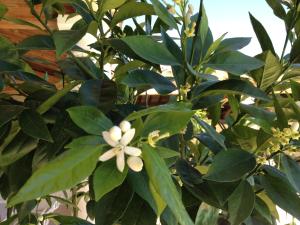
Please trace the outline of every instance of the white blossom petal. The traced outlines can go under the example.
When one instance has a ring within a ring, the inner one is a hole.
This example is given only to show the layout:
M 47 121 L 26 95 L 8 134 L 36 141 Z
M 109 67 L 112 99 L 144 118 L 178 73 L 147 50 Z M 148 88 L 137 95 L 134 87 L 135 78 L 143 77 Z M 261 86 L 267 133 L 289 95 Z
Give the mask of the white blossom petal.
M 103 134 L 102 135 L 106 143 L 113 147 L 116 147 L 118 144 L 118 142 L 113 141 L 110 136 L 109 132 L 105 131 L 101 133 Z
M 133 156 L 140 156 L 142 152 L 141 149 L 134 147 L 127 146 L 123 148 L 125 149 L 124 150 L 126 154 Z
M 114 157 L 115 157 L 117 153 L 117 149 L 115 148 L 113 148 L 109 150 L 102 154 L 99 158 L 100 161 L 105 161 L 109 160 Z
M 130 168 L 131 169 L 136 172 L 140 172 L 142 170 L 143 166 L 143 162 L 141 158 L 139 157 L 133 156 L 131 156 L 127 159 L 127 163 Z
M 117 158 L 116 163 L 117 167 L 120 172 L 123 172 L 125 167 L 125 156 L 124 151 L 121 151 L 117 153 L 116 158 Z
M 121 145 L 126 146 L 131 142 L 134 137 L 135 133 L 135 129 L 133 128 L 129 130 L 128 130 L 123 136 L 120 141 Z

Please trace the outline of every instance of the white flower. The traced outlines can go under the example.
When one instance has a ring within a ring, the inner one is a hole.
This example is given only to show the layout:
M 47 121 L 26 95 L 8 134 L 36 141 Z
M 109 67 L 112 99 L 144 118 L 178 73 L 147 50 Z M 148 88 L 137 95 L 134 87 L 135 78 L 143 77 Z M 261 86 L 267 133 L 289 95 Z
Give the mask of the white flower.
M 99 157 L 99 161 L 106 161 L 116 157 L 116 164 L 119 171 L 123 173 L 125 166 L 125 154 L 129 155 L 127 160 L 127 164 L 133 171 L 138 172 L 142 170 L 143 166 L 143 160 L 139 157 L 142 153 L 140 149 L 135 147 L 127 146 L 131 141 L 134 137 L 135 133 L 135 128 L 130 129 L 131 125 L 127 120 L 120 123 L 121 128 L 117 126 L 112 127 L 109 131 L 104 131 L 102 134 L 105 141 L 113 148 L 107 151 Z M 119 135 L 119 131 L 124 130 L 123 135 Z M 129 127 L 128 124 L 129 123 Z

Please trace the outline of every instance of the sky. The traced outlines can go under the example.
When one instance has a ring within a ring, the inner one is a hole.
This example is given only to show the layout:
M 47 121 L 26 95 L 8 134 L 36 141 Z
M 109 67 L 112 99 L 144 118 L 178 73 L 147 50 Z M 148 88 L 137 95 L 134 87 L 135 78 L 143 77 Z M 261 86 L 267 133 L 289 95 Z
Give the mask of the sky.
M 227 37 L 252 37 L 251 43 L 241 51 L 252 56 L 261 53 L 261 49 L 254 32 L 249 17 L 249 12 L 262 23 L 269 34 L 274 46 L 276 52 L 280 55 L 282 50 L 286 33 L 285 32 L 285 27 L 283 21 L 278 18 L 274 15 L 272 10 L 264 0 L 204 0 L 204 4 L 208 17 L 210 27 L 213 33 L 214 39 L 216 39 L 228 31 Z M 189 0 L 195 7 L 196 11 L 199 7 L 200 0 Z

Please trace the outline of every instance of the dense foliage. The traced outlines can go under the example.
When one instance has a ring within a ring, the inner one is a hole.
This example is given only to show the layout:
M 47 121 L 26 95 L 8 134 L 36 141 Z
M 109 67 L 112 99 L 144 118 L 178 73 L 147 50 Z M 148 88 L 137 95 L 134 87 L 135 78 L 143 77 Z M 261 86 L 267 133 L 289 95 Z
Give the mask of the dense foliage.
M 262 24 L 250 13 L 250 19 L 262 49 L 262 53 L 252 58 L 238 51 L 250 43 L 250 38 L 241 37 L 225 39 L 225 34 L 214 41 L 202 1 L 196 14 L 187 0 L 168 2 L 156 0 L 99 0 L 94 2 L 87 0 L 45 0 L 40 1 L 28 1 L 28 6 L 47 34 L 29 37 L 16 45 L 0 35 L 0 162 L 0 194 L 7 203 L 7 220 L 0 224 L 45 224 L 49 219 L 64 225 L 77 224 L 91 225 L 87 220 L 78 219 L 77 202 L 84 198 L 89 219 L 97 225 L 155 225 L 158 217 L 163 225 L 203 225 L 226 224 L 267 225 L 274 224 L 278 215 L 275 204 L 300 220 L 300 167 L 295 158 L 299 147 L 300 85 L 297 80 L 300 75 L 300 0 L 266 0 L 275 13 L 286 25 L 286 41 L 282 53 L 277 56 L 271 40 Z M 38 77 L 27 63 L 24 54 L 30 50 L 56 50 L 64 88 L 59 90 L 45 78 Z M 80 15 L 81 19 L 69 30 L 59 31 L 50 29 L 46 23 L 55 13 L 64 14 L 65 4 L 74 8 L 74 13 L 70 17 Z M 151 107 L 137 104 L 137 99 L 140 94 L 152 87 L 161 95 L 170 95 L 168 104 Z M 56 201 L 72 209 L 73 215 L 69 217 L 36 210 L 45 202 L 51 207 Z M 98 40 L 91 45 L 93 52 L 82 49 L 76 45 L 88 32 Z M 7 9 L 5 5 L 0 5 L 0 18 L 14 22 L 25 23 L 5 16 Z M 173 77 L 166 77 L 161 75 L 161 65 L 171 66 Z M 104 67 L 108 63 L 116 66 L 111 78 Z M 225 71 L 228 75 L 224 81 L 217 76 L 216 70 Z M 13 89 L 19 96 L 6 94 L 7 88 Z M 42 4 L 42 12 L 36 12 L 35 4 Z M 79 57 L 73 52 L 82 52 L 84 56 Z M 291 52 L 285 51 L 291 44 Z M 62 190 L 63 195 L 55 195 Z

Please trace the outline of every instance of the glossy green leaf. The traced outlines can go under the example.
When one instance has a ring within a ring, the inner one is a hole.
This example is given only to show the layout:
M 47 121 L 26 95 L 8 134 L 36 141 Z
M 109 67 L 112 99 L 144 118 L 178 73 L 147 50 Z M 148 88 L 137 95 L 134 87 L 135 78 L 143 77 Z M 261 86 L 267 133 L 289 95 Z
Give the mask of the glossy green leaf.
M 0 61 L 0 72 L 6 72 L 17 71 L 21 70 L 21 67 L 18 65 L 14 64 L 1 60 Z
M 274 120 L 276 116 L 274 112 L 271 112 L 267 110 L 257 106 L 253 105 L 240 104 L 240 109 L 244 112 L 248 113 L 250 116 L 261 119 L 266 121 L 270 124 L 273 124 Z
M 127 1 L 125 0 L 102 0 L 101 2 L 100 0 L 99 10 L 99 14 L 101 15 L 105 13 L 107 11 L 113 9 L 115 9 L 119 7 Z
M 161 29 L 161 34 L 163 41 L 164 44 L 173 56 L 177 58 L 177 60 L 183 64 L 183 54 L 180 48 L 177 44 L 173 38 L 172 39 L 162 27 Z M 175 78 L 176 80 L 176 77 Z
M 180 63 L 169 51 L 164 44 L 157 42 L 150 37 L 146 36 L 131 36 L 127 37 L 120 39 L 125 43 L 139 56 L 149 61 L 150 62 L 157 64 L 166 65 L 180 65 Z
M 231 51 L 229 52 L 223 52 L 213 55 L 206 65 L 206 66 L 216 70 L 220 70 L 225 71 L 238 76 L 245 74 L 255 69 L 257 69 L 263 66 L 264 64 L 263 62 L 255 58 L 250 57 L 241 53 L 237 51 Z
M 33 23 L 28 21 L 28 20 L 17 18 L 9 17 L 5 17 L 5 21 L 6 20 L 13 23 L 20 25 L 28 26 L 35 29 L 42 31 L 45 31 L 40 27 L 42 26 L 39 26 Z
M 276 119 L 278 127 L 282 130 L 282 129 L 287 128 L 289 127 L 288 123 L 288 119 L 279 102 L 277 98 L 273 92 L 273 102 L 275 110 L 276 115 L 277 117 L 277 121 Z
M 216 208 L 202 203 L 199 208 L 199 209 L 197 213 L 196 222 L 195 220 L 195 225 L 218 225 L 219 213 L 219 209 Z
M 246 181 L 242 181 L 230 197 L 228 201 L 229 220 L 232 225 L 239 225 L 249 216 L 250 216 L 253 210 L 255 201 L 255 195 L 253 190 L 249 183 Z
M 94 209 L 95 215 L 95 225 L 113 225 L 120 221 L 120 220 L 128 208 L 131 202 L 134 195 L 133 191 L 130 187 L 127 182 L 125 182 L 119 187 L 118 187 L 112 191 L 103 196 L 96 204 Z
M 15 105 L 0 105 L 0 113 L 1 111 L 0 118 L 0 127 L 1 127 L 13 119 L 21 113 L 25 108 L 23 106 Z
M 178 30 L 176 20 L 174 18 L 163 5 L 159 0 L 151 0 L 152 3 L 155 11 L 158 17 L 165 23 L 170 27 Z
M 240 150 L 229 150 L 227 151 L 221 151 L 215 156 L 213 161 L 207 173 L 204 177 L 205 179 L 214 181 L 219 182 L 229 182 L 236 181 L 243 177 L 246 174 L 252 171 L 256 165 L 256 161 L 254 155 L 246 151 Z
M 153 195 L 153 193 L 150 189 L 150 183 L 149 179 L 147 175 L 143 170 L 141 173 L 130 172 L 128 175 L 128 181 L 135 192 L 149 204 L 153 210 L 158 215 L 160 215 L 165 208 L 166 207 L 166 203 L 160 199 Z
M 12 132 L 12 135 L 8 137 L 7 142 L 1 145 L 0 152 L 1 152 L 0 157 L 0 163 L 1 167 L 4 167 L 9 165 L 15 162 L 23 157 L 27 154 L 34 150 L 37 146 L 38 144 L 38 140 L 30 137 L 21 132 L 20 133 L 18 128 L 17 130 Z
M 226 150 L 227 149 L 224 142 L 225 142 L 225 137 L 221 134 L 220 134 L 211 126 L 202 120 L 197 119 L 197 121 L 200 125 L 212 139 L 216 141 L 221 147 L 222 145 L 222 148 Z
M 164 162 L 155 151 L 156 150 L 145 143 L 142 148 L 143 150 L 143 157 L 145 164 L 146 170 L 153 185 L 156 190 L 167 204 L 169 208 L 170 208 L 174 215 L 182 225 L 193 225 L 193 223 L 185 209 L 181 200 L 178 192 L 171 178 L 169 170 Z
M 144 88 L 154 88 L 159 94 L 163 95 L 168 94 L 176 90 L 176 88 L 174 84 L 167 78 L 153 71 L 147 70 L 136 70 L 129 73 L 122 79 L 122 83 L 130 87 L 139 88 L 143 89 Z
M 300 219 L 300 198 L 297 193 L 296 191 L 289 182 L 286 176 L 281 172 L 273 167 L 269 166 L 264 166 L 265 175 L 261 177 L 262 186 L 265 188 L 267 194 L 274 203 L 287 212 L 293 216 L 298 219 Z
M 272 42 L 267 32 L 261 23 L 250 13 L 249 14 L 250 18 L 252 25 L 252 26 L 257 37 L 259 42 L 262 49 L 262 51 L 266 51 L 270 50 L 275 56 L 276 54 L 276 53 L 273 46 Z
M 95 199 L 96 201 L 100 200 L 103 196 L 115 188 L 122 184 L 125 179 L 127 175 L 128 169 L 127 165 L 123 172 L 118 171 L 115 160 L 111 160 L 100 164 L 95 171 L 93 177 L 93 188 L 95 195 Z
M 21 113 L 19 121 L 22 131 L 28 135 L 35 138 L 41 139 L 46 141 L 53 142 L 53 138 L 52 138 L 47 126 L 40 114 L 35 111 L 31 110 L 26 110 Z
M 290 79 L 290 84 L 291 86 L 293 99 L 296 101 L 300 101 L 300 84 L 298 82 L 291 80 Z
M 90 80 L 85 81 L 81 86 L 79 90 L 81 104 L 83 105 L 87 105 L 94 106 L 98 108 L 104 112 L 109 112 L 114 105 L 114 104 L 117 99 L 117 92 L 116 85 L 113 81 L 107 80 L 90 79 Z
M 154 15 L 155 13 L 152 5 L 142 2 L 128 2 L 120 7 L 116 13 L 115 13 L 111 22 L 110 27 L 114 27 L 115 26 L 120 22 L 134 17 L 145 15 Z
M 271 53 L 273 52 L 267 51 L 256 57 L 257 58 L 265 62 L 265 65 L 261 68 L 252 72 L 251 74 L 256 81 L 259 88 L 264 91 L 275 83 L 281 74 L 282 68 L 282 67 L 278 58 Z
M 161 158 L 167 159 L 170 158 L 177 157 L 179 156 L 179 152 L 172 150 L 171 149 L 159 146 L 157 146 L 157 151 Z
M 113 125 L 112 123 L 101 111 L 94 107 L 90 106 L 77 106 L 79 107 L 74 107 L 70 108 L 67 110 L 71 118 L 74 122 L 74 123 L 85 131 L 90 134 L 101 135 L 102 132 L 110 129 Z
M 134 195 L 134 196 L 131 202 L 126 211 L 122 217 L 121 222 L 122 225 L 155 225 L 157 220 L 157 216 L 156 215 L 149 205 L 142 199 L 137 195 Z
M 57 56 L 60 56 L 67 51 L 71 50 L 83 37 L 86 33 L 87 32 L 87 28 L 84 28 L 80 30 L 67 30 L 55 31 L 53 34 L 53 40 L 55 44 L 56 48 L 56 52 Z
M 146 137 L 151 132 L 158 130 L 160 131 L 160 134 L 169 133 L 170 136 L 174 134 L 178 133 L 183 129 L 184 129 L 190 120 L 194 113 L 193 111 L 188 111 L 186 112 L 182 111 L 179 111 L 175 112 L 166 112 L 154 113 L 148 116 L 146 120 L 145 119 L 144 127 L 142 133 L 142 135 Z M 173 122 L 176 121 L 176 123 Z
M 272 224 L 272 217 L 271 212 L 266 202 L 261 199 L 260 197 L 256 196 L 255 201 L 255 211 L 262 216 L 265 220 L 271 224 Z
M 34 35 L 36 36 L 31 36 L 21 41 L 16 47 L 17 49 L 22 50 L 54 50 L 55 48 L 55 46 L 51 37 L 52 36 L 46 35 Z
M 239 50 L 243 48 L 249 44 L 251 40 L 251 38 L 247 37 L 239 37 L 237 38 L 228 38 L 223 40 L 220 44 L 216 50 L 216 52 L 234 51 Z
M 87 221 L 76 217 L 68 216 L 62 216 L 59 215 L 55 216 L 51 216 L 46 218 L 51 218 L 51 220 L 55 220 L 55 221 L 59 222 L 60 225 L 93 225 L 93 224 Z
M 293 44 L 290 54 L 290 62 L 295 63 L 299 63 L 300 61 L 300 38 L 298 38 Z
M 81 83 L 82 82 L 73 82 L 62 89 L 58 91 L 54 95 L 49 98 L 44 102 L 37 108 L 37 112 L 40 114 L 44 114 L 45 113 L 52 107 L 62 98 L 66 95 L 75 87 Z
M 146 109 L 131 113 L 126 119 L 130 121 L 133 120 L 137 119 L 150 114 L 157 113 L 162 113 L 167 112 L 165 113 L 180 112 L 184 112 L 186 113 L 191 112 L 191 105 L 184 103 L 176 103 L 172 104 L 167 104 L 151 107 Z
M 266 1 L 271 8 L 272 8 L 275 15 L 280 18 L 284 20 L 286 16 L 286 13 L 284 8 L 279 1 L 275 0 L 266 0 Z
M 234 95 L 246 95 L 254 97 L 254 98 L 266 101 L 270 101 L 270 98 L 261 90 L 255 87 L 250 83 L 246 81 L 234 79 L 228 79 L 230 80 L 225 80 L 217 82 L 211 82 L 211 85 L 209 85 L 202 91 L 198 94 L 197 94 L 196 98 L 197 98 L 214 95 L 218 95 L 222 94 L 227 95 L 231 94 Z
M 22 202 L 37 198 L 49 194 L 53 193 L 70 188 L 87 178 L 91 174 L 95 168 L 98 158 L 102 154 L 103 145 L 97 145 L 99 146 L 88 147 L 90 146 L 85 147 L 79 146 L 75 148 L 68 150 L 52 161 L 46 164 L 33 173 L 33 174 L 30 178 L 20 190 L 9 200 L 8 205 L 12 206 Z
M 282 154 L 281 157 L 281 167 L 285 174 L 286 174 L 287 178 L 289 181 L 300 194 L 300 167 L 299 163 L 288 156 L 284 154 Z

